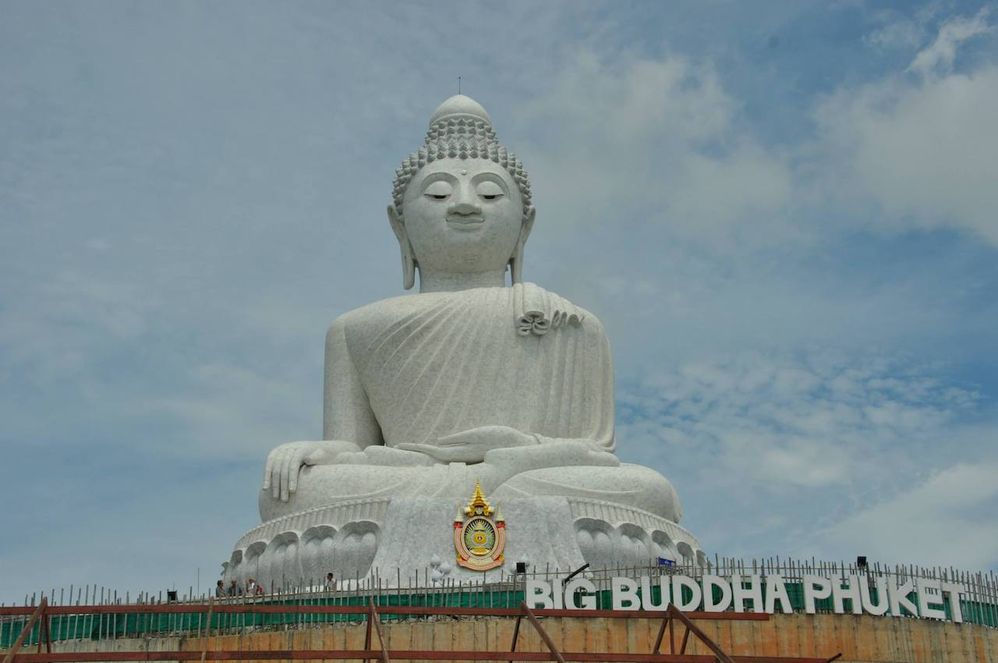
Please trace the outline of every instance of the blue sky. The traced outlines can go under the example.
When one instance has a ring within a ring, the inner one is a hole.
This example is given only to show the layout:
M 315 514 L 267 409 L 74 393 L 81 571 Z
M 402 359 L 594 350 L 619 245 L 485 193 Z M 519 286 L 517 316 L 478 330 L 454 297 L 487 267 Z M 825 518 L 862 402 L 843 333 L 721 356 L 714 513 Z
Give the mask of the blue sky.
M 673 480 L 685 504 L 685 523 L 712 553 L 749 557 L 779 554 L 998 569 L 998 89 L 998 8 L 988 3 L 758 2 L 418 3 L 325 2 L 51 3 L 1 1 L 0 10 L 0 416 L 3 474 L 0 550 L 0 601 L 18 601 L 31 591 L 90 582 L 131 590 L 211 584 L 237 537 L 257 522 L 256 495 L 267 450 L 282 442 L 320 436 L 323 334 L 331 319 L 353 307 L 401 292 L 396 247 L 385 217 L 394 167 L 420 143 L 430 113 L 464 78 L 464 91 L 487 106 L 502 141 L 519 154 L 531 175 L 538 215 L 526 258 L 526 277 L 575 300 L 602 318 L 616 353 L 619 455 L 654 467 Z

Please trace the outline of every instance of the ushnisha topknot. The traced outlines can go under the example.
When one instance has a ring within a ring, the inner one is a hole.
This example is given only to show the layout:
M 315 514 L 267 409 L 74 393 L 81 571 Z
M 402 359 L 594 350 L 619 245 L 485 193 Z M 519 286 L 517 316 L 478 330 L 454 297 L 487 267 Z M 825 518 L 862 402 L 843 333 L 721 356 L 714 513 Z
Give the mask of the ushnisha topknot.
M 393 185 L 393 202 L 396 212 L 401 216 L 403 195 L 408 184 L 417 171 L 427 164 L 440 159 L 451 158 L 465 159 L 476 158 L 491 160 L 507 170 L 517 185 L 522 197 L 524 215 L 529 210 L 531 203 L 531 193 L 527 174 L 518 158 L 498 142 L 489 115 L 479 103 L 465 95 L 455 95 L 444 101 L 431 116 L 430 123 L 423 146 L 404 160 L 396 170 Z

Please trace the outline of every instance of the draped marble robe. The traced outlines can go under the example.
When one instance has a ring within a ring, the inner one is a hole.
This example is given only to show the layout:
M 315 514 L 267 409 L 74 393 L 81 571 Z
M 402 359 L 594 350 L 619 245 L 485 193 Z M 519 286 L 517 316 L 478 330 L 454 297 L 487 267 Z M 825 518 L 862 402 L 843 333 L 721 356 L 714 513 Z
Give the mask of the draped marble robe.
M 328 341 L 324 438 L 353 440 L 361 446 L 380 443 L 393 447 L 401 443 L 433 443 L 441 437 L 486 425 L 502 425 L 546 437 L 590 440 L 610 452 L 613 448 L 614 411 L 611 354 L 600 321 L 560 297 L 529 283 L 506 288 L 479 288 L 455 292 L 418 294 L 377 302 L 346 314 L 332 329 Z M 352 387 L 348 407 L 341 398 L 347 382 Z M 573 320 L 556 326 L 543 323 L 568 317 Z M 357 415 L 361 412 L 368 415 L 360 428 Z M 531 314 L 538 329 L 527 328 Z M 346 354 L 343 362 L 329 355 Z M 363 407 L 361 390 L 368 403 Z M 372 425 L 379 424 L 380 437 Z
M 353 441 L 367 452 L 344 454 L 334 464 L 302 467 L 297 491 L 285 504 L 261 495 L 261 516 L 265 519 L 349 500 L 412 495 L 464 498 L 476 480 L 494 498 L 543 494 L 587 496 L 646 509 L 678 523 L 681 508 L 670 483 L 654 471 L 635 465 L 621 465 L 612 452 L 614 445 L 613 371 L 608 341 L 599 319 L 574 304 L 533 284 L 517 284 L 511 287 L 478 288 L 454 292 L 422 293 L 375 302 L 340 316 L 327 333 L 325 378 L 324 439 Z M 390 448 L 409 443 L 434 445 L 441 437 L 486 426 L 507 426 L 536 437 L 538 446 L 490 451 L 480 463 L 441 463 L 424 454 L 390 453 Z

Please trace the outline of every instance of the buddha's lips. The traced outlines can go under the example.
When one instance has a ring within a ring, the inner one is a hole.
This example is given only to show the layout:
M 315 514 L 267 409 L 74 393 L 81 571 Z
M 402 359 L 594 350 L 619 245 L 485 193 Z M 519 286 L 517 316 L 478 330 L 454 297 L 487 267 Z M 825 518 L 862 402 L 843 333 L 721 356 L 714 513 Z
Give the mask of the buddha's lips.
M 460 228 L 465 228 L 470 229 L 478 226 L 484 223 L 484 218 L 479 216 L 468 216 L 452 215 L 446 217 L 446 222 L 450 225 Z

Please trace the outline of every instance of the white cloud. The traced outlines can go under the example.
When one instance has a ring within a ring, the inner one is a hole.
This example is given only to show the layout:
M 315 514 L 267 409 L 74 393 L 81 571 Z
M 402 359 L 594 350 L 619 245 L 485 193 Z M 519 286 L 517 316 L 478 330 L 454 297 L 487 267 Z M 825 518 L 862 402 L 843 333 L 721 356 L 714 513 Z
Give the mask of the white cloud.
M 731 95 L 712 61 L 667 51 L 656 59 L 593 46 L 571 50 L 549 88 L 518 108 L 513 129 L 534 180 L 541 222 L 592 226 L 626 214 L 630 224 L 658 226 L 659 239 L 696 242 L 714 253 L 740 253 L 773 245 L 810 244 L 854 227 L 897 233 L 945 227 L 998 245 L 998 134 L 993 129 L 993 117 L 998 115 L 998 67 L 985 62 L 965 71 L 952 71 L 960 46 L 973 37 L 994 33 L 985 8 L 973 16 L 944 19 L 932 43 L 914 55 L 907 75 L 902 71 L 887 72 L 871 81 L 847 85 L 810 105 L 816 136 L 775 147 L 760 139 L 743 112 L 742 100 Z M 929 6 L 891 21 L 867 40 L 885 47 L 913 46 L 937 18 L 937 7 Z
M 908 490 L 912 480 L 952 463 L 955 458 L 972 458 L 994 432 L 986 428 L 970 433 L 957 424 L 978 409 L 980 396 L 891 359 L 817 352 L 802 356 L 752 354 L 736 356 L 728 360 L 681 364 L 671 371 L 651 372 L 641 384 L 624 386 L 619 395 L 618 445 L 626 459 L 651 465 L 675 482 L 687 509 L 687 525 L 700 534 L 709 548 L 752 554 L 773 550 L 773 546 L 812 541 L 814 531 L 833 526 L 856 512 Z M 949 439 L 960 428 L 965 445 L 957 452 L 939 441 Z M 761 528 L 755 516 L 781 515 L 772 530 Z M 910 559 L 905 548 L 895 546 L 884 558 Z M 835 547 L 830 554 L 838 555 L 843 547 Z
M 847 558 L 858 551 L 873 558 L 893 562 L 916 560 L 921 564 L 929 565 L 956 566 L 971 569 L 986 568 L 998 562 L 998 526 L 993 517 L 998 505 L 998 462 L 991 461 L 972 464 L 963 462 L 949 466 L 890 499 L 861 510 L 831 526 L 817 537 L 815 547 L 829 554 Z M 995 432 L 981 432 L 991 438 L 991 444 L 998 440 Z M 893 468 L 886 466 L 882 470 L 889 473 Z
M 923 21 L 903 16 L 892 20 L 864 37 L 864 42 L 878 49 L 913 48 L 918 46 L 923 41 L 926 29 Z
M 164 416 L 183 430 L 183 438 L 170 441 L 172 446 L 161 450 L 164 456 L 208 459 L 229 458 L 264 459 L 268 451 L 279 444 L 297 439 L 317 439 L 321 437 L 321 351 L 315 351 L 313 360 L 317 366 L 310 382 L 300 375 L 289 376 L 282 371 L 263 372 L 261 366 L 253 362 L 253 370 L 247 367 L 250 363 L 228 365 L 216 362 L 198 366 L 188 378 L 183 393 L 146 399 L 132 404 L 142 415 L 149 417 Z
M 578 225 L 604 223 L 607 216 L 632 213 L 640 223 L 659 225 L 663 231 L 721 246 L 744 241 L 769 242 L 785 236 L 783 232 L 761 233 L 760 228 L 777 229 L 791 195 L 791 175 L 784 157 L 768 150 L 739 126 L 739 103 L 725 91 L 712 63 L 669 53 L 657 59 L 635 57 L 627 53 L 604 53 L 594 50 L 579 50 L 570 57 L 551 89 L 523 108 L 516 125 L 534 138 L 522 151 L 538 191 L 562 192 L 554 205 L 546 209 L 540 203 L 540 218 Z
M 930 76 L 937 73 L 947 73 L 952 69 L 957 50 L 961 43 L 973 37 L 991 32 L 993 28 L 986 22 L 990 10 L 985 6 L 973 17 L 956 17 L 944 22 L 932 44 L 924 49 L 919 51 L 907 69 L 923 76 Z
M 998 133 L 994 129 L 994 119 L 998 114 L 998 66 L 984 65 L 972 71 L 913 79 L 892 77 L 856 88 L 842 89 L 818 105 L 815 113 L 819 134 L 819 156 L 814 166 L 826 205 L 849 209 L 856 222 L 895 231 L 943 228 L 959 230 L 998 246 Z
M 22 381 L 45 388 L 52 384 L 77 379 L 94 365 L 96 355 L 116 345 L 133 341 L 148 331 L 150 314 L 161 305 L 154 294 L 144 293 L 133 284 L 86 276 L 71 270 L 49 273 L 48 280 L 40 283 L 27 283 L 21 279 L 11 279 L 12 293 L 5 301 L 6 314 L 0 320 L 0 346 L 4 351 L 0 360 L 0 367 L 9 375 L 17 372 Z

